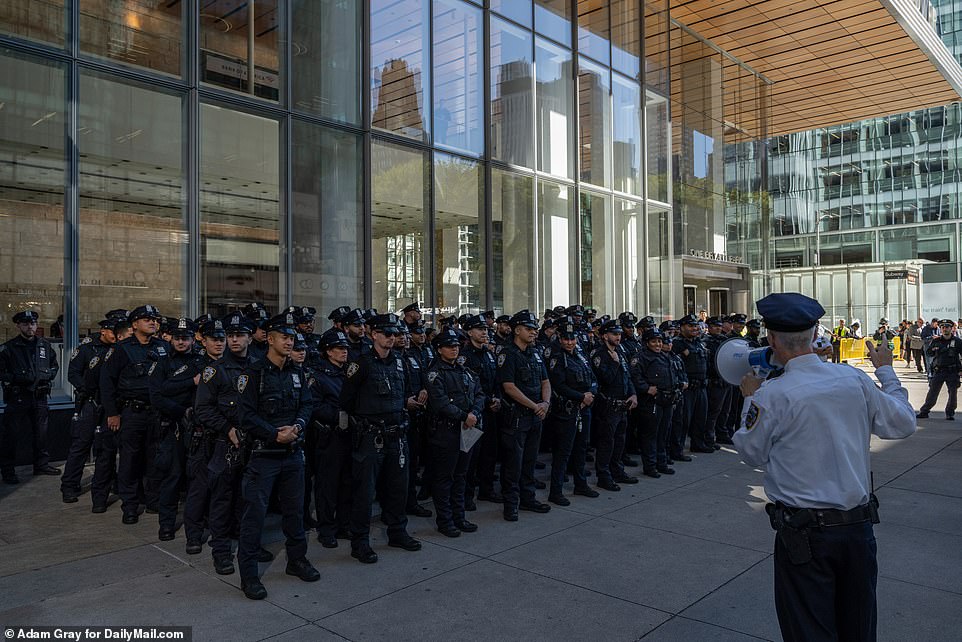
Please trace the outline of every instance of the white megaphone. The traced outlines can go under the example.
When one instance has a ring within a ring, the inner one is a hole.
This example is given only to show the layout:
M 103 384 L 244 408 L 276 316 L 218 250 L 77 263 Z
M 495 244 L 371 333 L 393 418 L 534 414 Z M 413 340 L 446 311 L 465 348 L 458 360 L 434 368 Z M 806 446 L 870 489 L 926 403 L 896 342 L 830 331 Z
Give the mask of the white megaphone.
M 773 361 L 773 350 L 769 347 L 752 348 L 745 339 L 733 338 L 724 342 L 717 351 L 715 357 L 717 370 L 722 378 L 730 384 L 739 385 L 743 377 L 750 372 L 762 379 L 766 378 L 771 371 L 780 366 Z

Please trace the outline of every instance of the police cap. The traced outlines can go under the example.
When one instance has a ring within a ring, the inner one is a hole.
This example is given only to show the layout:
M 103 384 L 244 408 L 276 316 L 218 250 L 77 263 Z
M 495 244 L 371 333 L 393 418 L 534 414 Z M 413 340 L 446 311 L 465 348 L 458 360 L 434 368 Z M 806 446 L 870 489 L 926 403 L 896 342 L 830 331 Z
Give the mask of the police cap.
M 396 314 L 389 313 L 381 315 L 375 314 L 366 322 L 373 328 L 371 329 L 385 332 L 399 332 L 399 320 Z
M 342 322 L 344 316 L 348 314 L 352 309 L 348 306 L 341 306 L 331 311 L 327 318 L 331 321 L 335 323 Z
M 669 330 L 675 329 L 678 327 L 678 323 L 673 320 L 667 320 L 662 322 L 659 326 L 659 330 L 663 332 L 667 332 Z
M 113 330 L 120 320 L 116 318 L 112 318 L 108 317 L 98 322 L 99 328 Z
M 565 339 L 575 339 L 577 336 L 577 324 L 574 318 L 570 316 L 565 316 L 558 319 L 556 323 L 559 337 Z
M 738 313 L 734 314 L 730 317 L 732 323 L 745 324 L 747 323 L 747 315 Z
M 618 319 L 622 326 L 634 325 L 639 321 L 634 313 L 629 311 L 626 311 L 619 314 Z
M 407 329 L 410 333 L 415 334 L 424 334 L 426 329 L 426 325 L 423 319 L 419 319 L 415 321 L 407 324 Z
M 238 312 L 234 312 L 225 316 L 221 321 L 226 333 L 245 333 L 249 334 L 253 332 L 253 322 Z
M 292 349 L 299 351 L 306 351 L 308 346 L 306 341 L 304 335 L 299 332 L 295 334 L 295 338 L 294 343 Z
M 411 311 L 415 311 L 420 312 L 419 302 L 415 301 L 402 308 L 401 313 L 403 314 Z
M 755 328 L 760 329 L 761 325 L 761 322 L 757 319 L 749 319 L 745 324 L 747 328 Z
M 566 310 L 565 306 L 559 305 L 552 308 L 553 314 L 557 317 L 561 317 L 566 314 Z
M 724 321 L 722 317 L 715 316 L 711 316 L 706 319 L 706 325 L 714 327 L 720 327 L 723 325 Z
M 190 318 L 178 318 L 172 320 L 167 329 L 170 334 L 174 337 L 192 337 L 197 330 L 197 326 Z
M 677 321 L 678 326 L 689 325 L 698 325 L 700 322 L 698 318 L 690 314 L 684 316 Z
M 223 322 L 219 319 L 212 319 L 200 327 L 202 337 L 219 338 L 226 338 L 226 331 Z
M 534 329 L 538 329 L 538 319 L 533 313 L 526 309 L 524 309 L 514 314 L 508 322 L 512 328 L 522 326 Z
M 363 312 L 360 308 L 355 308 L 346 313 L 341 319 L 341 323 L 344 325 L 363 325 L 366 320 Z
M 495 315 L 495 314 L 493 310 L 487 310 L 482 312 L 480 316 L 484 318 L 489 318 L 494 319 Z
M 377 309 L 373 308 L 370 308 L 363 310 L 362 314 L 365 323 L 370 324 L 374 317 L 379 316 Z
M 15 324 L 22 323 L 26 323 L 35 322 L 39 320 L 39 315 L 35 311 L 31 310 L 26 310 L 19 312 L 13 316 L 13 321 Z
M 566 314 L 572 316 L 585 316 L 585 310 L 583 306 L 579 304 L 575 304 L 568 307 L 565 311 Z
M 340 347 L 346 348 L 349 347 L 349 341 L 346 335 L 342 331 L 335 329 L 330 329 L 321 336 L 319 342 L 319 347 L 324 350 Z
M 606 320 L 601 326 L 601 334 L 608 334 L 610 333 L 615 334 L 622 334 L 622 328 L 620 324 L 616 321 L 612 320 Z
M 265 329 L 269 332 L 276 332 L 287 335 L 294 336 L 296 335 L 295 327 L 296 323 L 294 313 L 289 311 L 286 311 L 271 318 L 267 323 Z
M 437 334 L 432 340 L 432 345 L 436 348 L 458 346 L 460 346 L 461 341 L 457 332 L 452 329 L 447 328 L 440 331 Z
M 593 318 L 598 315 L 597 314 L 597 309 L 593 308 L 586 308 L 585 311 L 585 316 L 589 318 Z
M 642 337 L 643 341 L 646 342 L 654 340 L 663 340 L 665 336 L 658 328 L 652 328 L 645 331 Z
M 132 322 L 142 319 L 153 319 L 161 322 L 164 318 L 157 308 L 149 304 L 147 305 L 139 306 L 129 313 L 129 320 Z
M 495 322 L 498 323 L 510 323 L 510 316 L 505 314 L 506 315 L 501 315 L 496 318 Z
M 773 293 L 756 302 L 756 306 L 763 319 L 765 326 L 770 330 L 786 332 L 799 332 L 813 328 L 825 313 L 824 308 L 814 299 L 799 293 Z
M 194 319 L 194 323 L 201 328 L 208 322 L 213 320 L 213 315 L 209 313 L 206 313 L 201 315 Z
M 105 318 L 127 319 L 128 315 L 128 309 L 114 309 L 109 311 L 105 314 Z
M 955 326 L 955 322 L 954 322 L 950 319 L 943 319 L 938 322 L 940 327 L 953 327 Z
M 262 311 L 266 317 L 266 309 L 262 303 L 257 302 L 253 302 L 248 304 L 242 309 L 242 313 L 249 318 L 260 318 L 260 314 Z
M 462 323 L 462 327 L 465 331 L 477 328 L 486 329 L 486 324 L 483 317 L 480 315 L 468 315 L 464 322 Z

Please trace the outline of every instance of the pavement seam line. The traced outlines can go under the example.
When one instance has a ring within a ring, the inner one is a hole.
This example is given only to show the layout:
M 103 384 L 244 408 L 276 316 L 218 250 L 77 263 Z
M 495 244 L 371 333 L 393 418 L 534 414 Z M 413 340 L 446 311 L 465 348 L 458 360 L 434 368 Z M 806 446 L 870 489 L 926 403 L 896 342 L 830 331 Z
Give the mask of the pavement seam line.
M 639 642 L 667 624 L 677 619 L 680 619 L 707 625 L 749 637 L 755 639 L 767 642 L 773 642 L 771 639 L 758 636 L 717 624 L 677 614 L 673 616 L 650 631 L 646 633 L 635 642 Z

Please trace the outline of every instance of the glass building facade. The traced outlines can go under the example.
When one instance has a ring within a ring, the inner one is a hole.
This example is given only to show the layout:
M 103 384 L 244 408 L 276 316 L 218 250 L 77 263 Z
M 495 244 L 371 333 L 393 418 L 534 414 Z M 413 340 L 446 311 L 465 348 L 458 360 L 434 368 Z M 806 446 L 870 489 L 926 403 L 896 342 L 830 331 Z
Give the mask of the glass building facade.
M 761 216 L 752 209 L 740 211 L 728 201 L 728 253 L 746 256 L 753 271 L 753 291 L 800 291 L 820 299 L 831 318 L 860 319 L 865 330 L 873 331 L 879 318 L 960 317 L 962 310 L 959 272 L 962 208 L 962 103 L 952 104 L 771 138 L 763 151 L 759 142 L 740 144 L 726 151 L 726 186 L 730 193 L 740 193 L 739 175 L 754 169 L 743 160 L 767 151 L 767 193 L 770 203 L 770 239 L 763 241 Z M 962 64 L 962 1 L 936 0 L 919 6 L 957 60 Z
M 577 301 L 616 314 L 624 309 L 666 318 L 711 305 L 714 313 L 745 306 L 751 281 L 746 260 L 726 252 L 726 150 L 741 144 L 744 188 L 735 206 L 743 216 L 764 206 L 756 177 L 764 156 L 751 155 L 765 135 L 765 80 L 670 17 L 664 0 L 184 0 L 4 0 L 0 13 L 0 340 L 12 335 L 11 315 L 27 306 L 39 310 L 45 333 L 61 314 L 66 329 L 60 346 L 67 354 L 108 309 L 154 303 L 168 316 L 222 313 L 254 301 L 315 306 L 323 313 L 343 304 L 396 310 L 415 300 L 431 314 L 545 308 Z

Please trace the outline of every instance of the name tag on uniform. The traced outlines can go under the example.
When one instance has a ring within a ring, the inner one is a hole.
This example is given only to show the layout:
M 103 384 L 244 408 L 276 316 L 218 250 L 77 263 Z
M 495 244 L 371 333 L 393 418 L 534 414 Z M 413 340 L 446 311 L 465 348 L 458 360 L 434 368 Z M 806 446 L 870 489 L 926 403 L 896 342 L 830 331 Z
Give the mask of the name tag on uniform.
M 411 367 L 414 369 L 419 369 L 419 365 L 416 359 L 412 357 L 413 358 L 409 358 L 409 362 L 411 363 Z
M 42 359 L 46 359 L 46 350 L 44 347 L 40 347 L 39 350 L 39 357 Z
M 293 385 L 294 388 L 300 388 L 301 386 L 301 382 L 298 374 L 296 373 L 292 373 L 292 377 Z
M 156 349 L 158 355 L 162 356 L 166 356 L 166 351 L 164 347 L 160 346 L 159 345 Z

